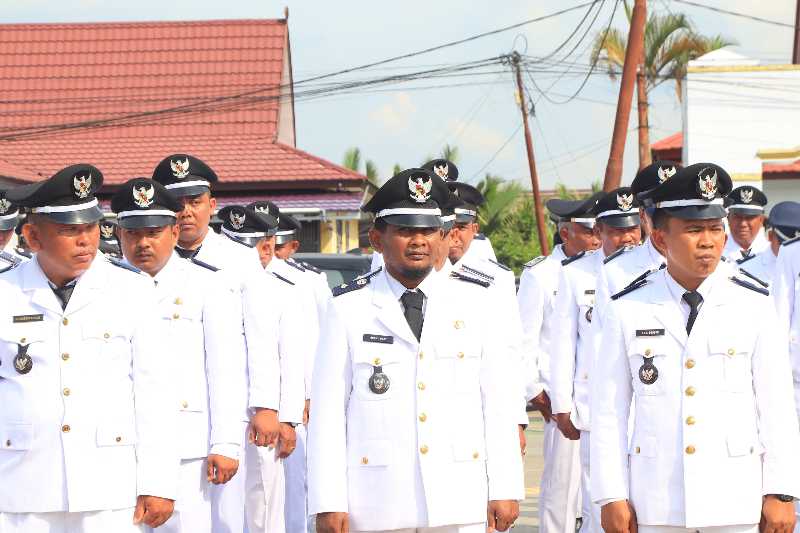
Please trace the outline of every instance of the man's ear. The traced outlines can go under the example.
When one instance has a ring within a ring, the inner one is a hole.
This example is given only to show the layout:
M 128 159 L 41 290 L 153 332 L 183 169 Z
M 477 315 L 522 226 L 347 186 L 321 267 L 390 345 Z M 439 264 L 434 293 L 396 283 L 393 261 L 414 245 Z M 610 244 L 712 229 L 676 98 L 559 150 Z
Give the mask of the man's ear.
M 370 228 L 368 232 L 369 242 L 373 249 L 380 253 L 383 253 L 383 245 L 381 241 L 381 232 L 374 228 Z
M 209 201 L 212 212 L 212 214 L 215 210 L 216 212 L 217 204 L 216 198 L 213 197 L 209 195 Z
M 563 243 L 567 243 L 569 239 L 569 228 L 565 226 L 563 226 L 558 230 L 559 236 L 560 236 Z
M 40 235 L 41 229 L 34 224 L 27 223 L 22 226 L 22 234 L 32 252 L 39 252 L 43 247 Z

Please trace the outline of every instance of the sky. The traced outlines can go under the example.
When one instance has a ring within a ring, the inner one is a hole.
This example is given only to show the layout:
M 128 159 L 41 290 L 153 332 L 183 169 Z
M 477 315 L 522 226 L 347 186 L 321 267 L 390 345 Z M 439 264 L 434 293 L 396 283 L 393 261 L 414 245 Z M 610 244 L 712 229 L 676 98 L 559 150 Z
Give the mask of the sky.
M 284 7 L 288 8 L 294 82 L 430 48 L 582 4 L 585 0 L 505 0 L 501 2 L 450 0 L 409 0 L 402 2 L 355 0 L 335 2 L 328 0 L 265 1 L 247 0 L 0 0 L 0 22 L 84 22 L 151 20 L 193 20 L 239 18 L 283 18 Z M 297 147 L 340 164 L 346 150 L 354 146 L 377 165 L 381 181 L 390 177 L 394 164 L 412 168 L 439 154 L 445 143 L 458 147 L 460 179 L 475 183 L 488 172 L 530 187 L 525 147 L 511 69 L 506 65 L 492 65 L 473 75 L 396 83 L 354 93 L 296 101 Z M 592 75 L 574 100 L 558 105 L 577 91 L 584 80 L 592 36 L 608 25 L 628 31 L 621 0 L 605 0 L 585 39 L 565 61 L 548 69 L 531 68 L 530 76 L 549 98 L 542 98 L 527 75 L 525 83 L 536 109 L 530 121 L 541 188 L 550 189 L 558 183 L 584 189 L 604 176 L 620 81 L 601 74 Z M 582 9 L 452 47 L 325 80 L 329 82 L 371 78 L 432 69 L 501 56 L 515 51 L 538 58 L 552 53 L 577 26 L 588 8 Z M 701 34 L 722 36 L 737 43 L 731 50 L 768 63 L 791 62 L 793 29 L 716 13 L 674 0 L 649 0 L 647 9 L 656 13 L 686 13 Z M 673 83 L 667 82 L 650 93 L 651 143 L 681 130 L 681 109 Z M 790 24 L 794 23 L 795 0 L 695 0 L 699 3 Z M 629 130 L 622 181 L 629 184 L 638 166 L 636 132 Z M 566 47 L 554 57 L 561 58 L 579 42 L 597 8 Z M 576 71 L 560 76 L 574 61 Z M 628 127 L 636 127 L 635 107 Z

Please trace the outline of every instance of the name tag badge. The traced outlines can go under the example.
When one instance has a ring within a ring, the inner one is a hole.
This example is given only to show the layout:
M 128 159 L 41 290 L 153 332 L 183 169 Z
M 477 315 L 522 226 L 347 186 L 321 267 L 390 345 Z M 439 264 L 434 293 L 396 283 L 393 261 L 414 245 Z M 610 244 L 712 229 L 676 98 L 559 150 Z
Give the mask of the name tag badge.
M 590 290 L 585 290 L 584 293 L 586 295 L 593 295 L 595 294 L 595 290 L 593 289 L 588 289 Z
M 635 337 L 650 337 L 665 336 L 665 329 L 637 329 L 635 333 Z
M 368 334 L 364 333 L 362 339 L 364 342 L 386 344 L 393 344 L 394 340 L 394 336 L 388 336 L 373 334 Z
M 43 314 L 32 314 L 30 315 L 17 315 L 12 317 L 12 323 L 20 323 L 39 322 L 43 321 Z

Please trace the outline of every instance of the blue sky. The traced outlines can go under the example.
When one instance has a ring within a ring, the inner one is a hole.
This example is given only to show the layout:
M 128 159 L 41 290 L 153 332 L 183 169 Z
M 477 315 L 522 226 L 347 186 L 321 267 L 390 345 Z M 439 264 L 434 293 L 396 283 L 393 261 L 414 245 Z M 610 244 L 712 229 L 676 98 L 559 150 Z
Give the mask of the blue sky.
M 504 0 L 500 1 L 408 0 L 403 2 L 306 0 L 285 2 L 245 0 L 140 0 L 132 1 L 88 0 L 0 0 L 0 22 L 31 22 L 141 20 L 192 20 L 197 19 L 282 17 L 284 5 L 290 8 L 290 33 L 295 81 L 435 46 L 580 4 L 582 0 Z M 296 102 L 298 147 L 339 163 L 348 147 L 358 146 L 366 158 L 374 160 L 383 178 L 388 177 L 395 162 L 405 167 L 418 165 L 448 142 L 460 148 L 459 168 L 463 179 L 477 181 L 486 171 L 529 185 L 524 143 L 510 69 L 494 66 L 486 75 L 449 79 L 442 82 L 418 81 L 384 87 L 380 90 Z M 619 85 L 604 75 L 591 76 L 578 98 L 565 105 L 550 104 L 531 89 L 537 110 L 531 124 L 542 188 L 552 188 L 557 181 L 572 187 L 586 187 L 604 175 Z M 515 49 L 533 56 L 546 56 L 575 28 L 585 11 L 578 11 L 436 52 L 419 56 L 338 79 L 355 79 L 422 70 L 498 56 Z M 671 0 L 649 0 L 650 11 L 685 12 L 703 34 L 720 34 L 740 44 L 732 50 L 768 62 L 790 62 L 793 30 L 711 12 Z M 651 137 L 653 141 L 680 130 L 680 109 L 672 83 L 666 83 L 651 94 Z M 702 3 L 793 24 L 794 0 L 698 0 Z M 553 73 L 533 73 L 534 78 L 541 87 L 552 86 L 550 97 L 560 100 L 576 91 L 584 76 L 568 74 L 559 79 Z M 636 138 L 632 132 L 627 143 L 623 184 L 630 181 L 637 165 Z M 609 22 L 615 0 L 606 0 L 588 37 L 592 36 Z M 568 62 L 588 63 L 587 38 Z M 612 25 L 625 29 L 627 23 L 620 3 Z M 446 83 L 460 86 L 422 90 L 422 86 Z M 630 126 L 636 126 L 634 111 Z

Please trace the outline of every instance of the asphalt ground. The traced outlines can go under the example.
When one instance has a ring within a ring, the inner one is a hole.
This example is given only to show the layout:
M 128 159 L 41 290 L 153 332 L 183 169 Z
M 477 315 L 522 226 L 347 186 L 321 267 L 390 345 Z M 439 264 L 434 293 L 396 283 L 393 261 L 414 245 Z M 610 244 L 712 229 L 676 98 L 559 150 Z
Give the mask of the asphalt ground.
M 524 463 L 526 499 L 520 505 L 520 516 L 517 521 L 513 533 L 539 533 L 538 520 L 539 484 L 543 469 L 543 455 L 542 451 L 544 422 L 540 414 L 530 412 L 529 417 L 529 424 L 526 430 L 527 450 Z

